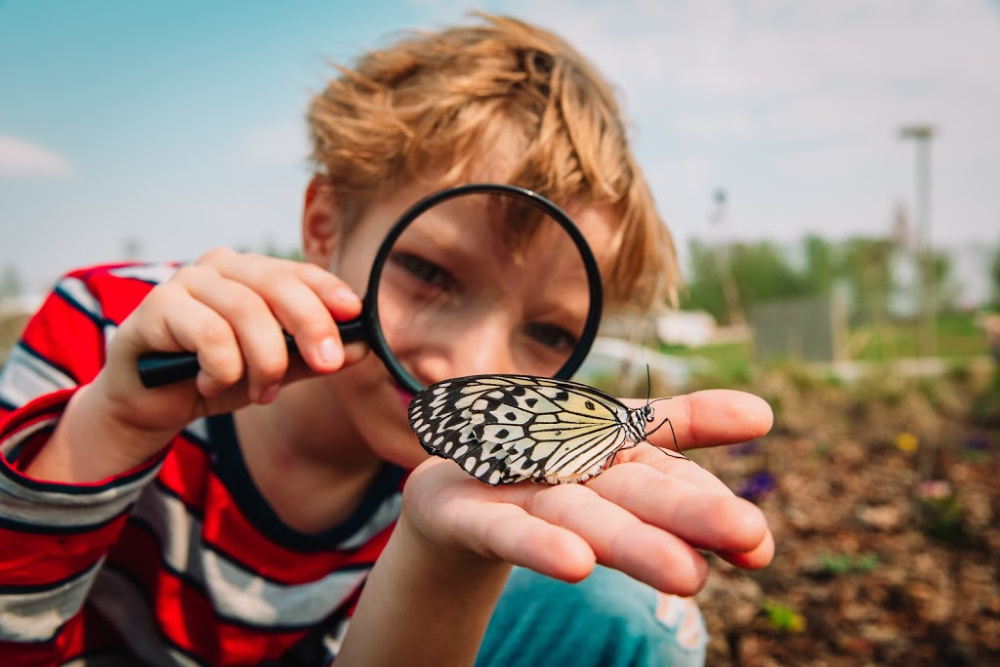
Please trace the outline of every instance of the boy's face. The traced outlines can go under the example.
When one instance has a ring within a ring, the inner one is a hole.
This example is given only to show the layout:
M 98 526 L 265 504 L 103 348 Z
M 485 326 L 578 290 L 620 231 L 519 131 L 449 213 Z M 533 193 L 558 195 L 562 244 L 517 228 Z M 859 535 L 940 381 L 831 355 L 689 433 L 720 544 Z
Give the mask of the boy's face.
M 566 362 L 581 334 L 590 304 L 587 275 L 577 250 L 563 228 L 546 219 L 519 241 L 513 240 L 495 198 L 477 194 L 450 200 L 424 213 L 399 237 L 384 267 L 379 288 L 379 317 L 389 348 L 409 373 L 425 386 L 450 377 L 487 373 L 516 373 L 550 376 Z M 335 399 L 368 447 L 385 459 L 410 468 L 427 457 L 409 429 L 405 412 L 409 398 L 373 354 L 363 361 L 330 377 L 329 382 Z M 347 234 L 338 234 L 327 257 L 311 255 L 307 238 L 307 259 L 322 263 L 362 296 L 374 258 L 386 233 L 406 209 L 434 190 L 426 185 L 404 188 L 370 206 Z M 598 209 L 568 211 L 601 261 L 601 250 L 608 252 L 612 233 L 611 213 Z

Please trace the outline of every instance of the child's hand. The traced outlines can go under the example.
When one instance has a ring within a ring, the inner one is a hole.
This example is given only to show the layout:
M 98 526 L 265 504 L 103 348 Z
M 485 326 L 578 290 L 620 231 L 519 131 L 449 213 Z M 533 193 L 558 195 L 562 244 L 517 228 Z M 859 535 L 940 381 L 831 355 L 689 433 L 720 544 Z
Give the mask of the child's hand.
M 121 459 L 118 468 L 150 458 L 193 418 L 234 410 L 252 402 L 265 403 L 273 400 L 281 384 L 310 374 L 335 372 L 345 364 L 345 354 L 335 322 L 358 317 L 362 302 L 344 282 L 316 265 L 216 248 L 194 264 L 180 268 L 170 280 L 155 287 L 122 324 L 109 343 L 106 364 L 91 384 L 81 389 L 73 400 L 91 413 L 85 422 L 77 420 L 68 437 L 81 437 L 79 433 L 110 434 L 100 453 Z M 154 389 L 145 389 L 138 379 L 137 362 L 140 355 L 153 351 L 184 351 L 196 352 L 201 369 L 195 380 Z M 289 357 L 282 329 L 293 335 L 303 359 Z M 71 401 L 66 417 L 76 406 Z
M 550 486 L 528 483 L 493 488 L 476 481 L 451 462 L 436 457 L 416 469 L 405 487 L 403 521 L 431 551 L 438 550 L 445 561 L 462 562 L 462 553 L 522 565 L 558 579 L 574 581 L 587 577 L 596 561 L 622 571 L 662 591 L 686 596 L 699 591 L 707 576 L 707 563 L 698 550 L 710 550 L 739 567 L 754 569 L 769 564 L 775 547 L 763 514 L 754 505 L 733 495 L 717 478 L 690 461 L 669 457 L 652 447 L 644 445 L 620 452 L 611 468 L 587 483 Z M 771 428 L 772 414 L 768 405 L 756 396 L 732 391 L 705 391 L 674 398 L 659 409 L 669 415 L 682 450 L 746 441 L 764 434 Z M 674 447 L 669 429 L 662 429 L 653 436 L 658 446 Z

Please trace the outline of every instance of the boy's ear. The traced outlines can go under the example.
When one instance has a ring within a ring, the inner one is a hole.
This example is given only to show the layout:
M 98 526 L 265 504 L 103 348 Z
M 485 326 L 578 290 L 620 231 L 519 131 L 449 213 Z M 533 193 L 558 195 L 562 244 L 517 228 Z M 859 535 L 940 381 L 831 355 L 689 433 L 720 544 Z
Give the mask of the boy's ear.
M 302 221 L 302 238 L 303 258 L 307 261 L 329 269 L 338 238 L 338 226 L 339 211 L 331 189 L 322 176 L 315 175 L 306 188 Z

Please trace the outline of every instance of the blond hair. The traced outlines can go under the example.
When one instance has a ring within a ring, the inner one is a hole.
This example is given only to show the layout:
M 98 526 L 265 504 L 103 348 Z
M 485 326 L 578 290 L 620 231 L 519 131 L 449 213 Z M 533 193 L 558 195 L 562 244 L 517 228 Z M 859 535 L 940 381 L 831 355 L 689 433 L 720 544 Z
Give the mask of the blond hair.
M 582 55 L 556 35 L 516 19 L 479 14 L 480 24 L 427 33 L 414 33 L 390 47 L 365 53 L 353 68 L 337 66 L 339 73 L 312 102 L 308 114 L 314 162 L 341 205 L 363 209 L 385 187 L 416 180 L 431 167 L 445 166 L 447 186 L 468 176 L 498 137 L 513 136 L 523 148 L 516 156 L 509 182 L 532 189 L 560 204 L 609 206 L 619 224 L 615 236 L 615 257 L 604 276 L 607 302 L 611 307 L 647 310 L 672 297 L 679 279 L 672 236 L 657 213 L 650 190 L 631 151 L 619 106 L 610 85 Z

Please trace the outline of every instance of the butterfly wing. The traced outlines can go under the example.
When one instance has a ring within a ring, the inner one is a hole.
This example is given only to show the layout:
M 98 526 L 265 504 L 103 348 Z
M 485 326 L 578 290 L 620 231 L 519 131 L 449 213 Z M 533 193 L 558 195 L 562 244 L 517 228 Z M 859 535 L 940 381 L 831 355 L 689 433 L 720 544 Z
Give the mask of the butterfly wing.
M 627 439 L 623 426 L 630 411 L 616 399 L 586 385 L 546 378 L 514 375 L 484 375 L 452 379 L 434 385 L 415 396 L 409 410 L 410 425 L 427 451 L 438 456 L 455 460 L 468 473 L 489 484 L 514 483 L 528 479 L 556 483 L 583 481 L 601 472 L 615 452 L 634 443 Z

